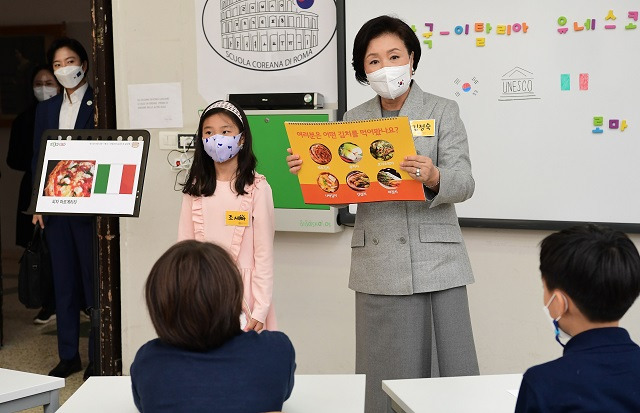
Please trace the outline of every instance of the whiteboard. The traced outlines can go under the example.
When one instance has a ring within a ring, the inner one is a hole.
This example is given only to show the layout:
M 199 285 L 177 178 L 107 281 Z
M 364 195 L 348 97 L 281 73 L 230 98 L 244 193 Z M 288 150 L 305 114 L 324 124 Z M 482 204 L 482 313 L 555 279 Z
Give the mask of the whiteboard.
M 640 114 L 638 78 L 640 71 L 640 26 L 637 15 L 640 4 L 631 2 L 584 0 L 514 2 L 510 0 L 431 2 L 418 2 L 411 0 L 347 0 L 345 6 L 346 75 L 347 109 L 352 108 L 374 96 L 370 88 L 357 83 L 350 63 L 354 37 L 362 24 L 371 18 L 384 14 L 395 15 L 414 27 L 419 40 L 432 42 L 422 44 L 422 56 L 414 78 L 423 90 L 457 101 L 467 130 L 476 189 L 472 198 L 456 206 L 460 218 L 495 220 L 595 222 L 640 225 Z M 602 117 L 601 133 L 594 133 L 594 117 Z M 480 46 L 478 38 L 484 38 L 484 46 Z

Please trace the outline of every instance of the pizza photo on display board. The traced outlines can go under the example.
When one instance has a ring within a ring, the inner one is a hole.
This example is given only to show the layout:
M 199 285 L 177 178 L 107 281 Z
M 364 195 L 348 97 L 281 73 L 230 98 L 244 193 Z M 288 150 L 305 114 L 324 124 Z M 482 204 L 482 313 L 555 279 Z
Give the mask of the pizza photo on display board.
M 90 197 L 95 173 L 95 161 L 77 160 L 50 160 L 48 163 L 48 172 L 43 193 L 44 196 L 59 197 Z

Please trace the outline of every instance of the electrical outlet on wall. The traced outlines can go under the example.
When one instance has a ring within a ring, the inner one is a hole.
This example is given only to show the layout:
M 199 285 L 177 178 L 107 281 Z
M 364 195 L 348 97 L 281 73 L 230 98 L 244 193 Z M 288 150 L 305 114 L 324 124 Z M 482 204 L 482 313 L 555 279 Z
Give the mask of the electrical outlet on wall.
M 178 149 L 183 150 L 193 150 L 195 149 L 194 144 L 195 138 L 195 134 L 178 134 Z
M 172 131 L 159 131 L 159 145 L 160 149 L 171 150 L 177 149 L 178 141 L 178 132 Z

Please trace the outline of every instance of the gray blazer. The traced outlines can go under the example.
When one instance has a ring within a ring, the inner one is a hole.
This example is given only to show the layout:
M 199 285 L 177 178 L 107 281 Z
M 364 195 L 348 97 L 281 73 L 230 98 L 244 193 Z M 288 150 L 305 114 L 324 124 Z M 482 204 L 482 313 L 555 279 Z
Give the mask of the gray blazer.
M 440 186 L 438 195 L 425 188 L 426 201 L 359 203 L 351 245 L 352 249 L 349 287 L 357 292 L 386 295 L 409 295 L 415 293 L 443 290 L 472 283 L 474 279 L 453 203 L 465 201 L 473 195 L 475 185 L 472 175 L 466 131 L 460 116 L 457 102 L 421 91 L 415 80 L 399 115 L 406 116 L 411 120 L 435 119 L 435 137 L 414 137 L 417 154 L 430 157 L 440 170 Z M 382 118 L 382 112 L 378 96 L 345 113 L 344 120 L 349 121 Z

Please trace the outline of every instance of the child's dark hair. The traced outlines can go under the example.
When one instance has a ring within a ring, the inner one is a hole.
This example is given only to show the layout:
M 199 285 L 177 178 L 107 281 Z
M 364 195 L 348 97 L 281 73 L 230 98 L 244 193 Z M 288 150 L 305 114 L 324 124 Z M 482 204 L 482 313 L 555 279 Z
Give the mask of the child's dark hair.
M 89 70 L 89 66 L 88 55 L 85 49 L 82 45 L 78 40 L 66 37 L 55 39 L 47 51 L 47 62 L 50 68 L 54 71 L 53 66 L 53 62 L 55 55 L 56 51 L 64 47 L 68 48 L 78 55 L 80 59 L 80 63 L 86 63 L 86 68 L 84 76 L 86 76 Z
M 550 235 L 541 242 L 540 270 L 548 290 L 559 289 L 567 293 L 579 309 L 591 322 L 609 322 L 619 320 L 632 305 L 640 293 L 640 257 L 634 244 L 624 233 L 592 224 L 570 227 Z
M 242 309 L 243 286 L 238 267 L 225 249 L 212 243 L 185 240 L 174 245 L 159 258 L 152 268 L 145 286 L 145 297 L 151 320 L 160 339 L 173 346 L 194 351 L 205 351 L 218 347 L 233 337 L 241 333 L 240 316 Z
M 223 108 L 217 107 L 205 109 L 200 119 L 195 141 L 195 151 L 192 164 L 181 192 L 196 197 L 213 195 L 216 188 L 216 175 L 214 162 L 205 151 L 202 138 L 202 130 L 204 121 L 212 115 L 222 113 L 230 117 L 243 135 L 243 145 L 238 154 L 238 168 L 235 181 L 235 190 L 238 195 L 246 195 L 245 186 L 253 184 L 255 177 L 254 172 L 257 161 L 252 149 L 252 137 L 247 118 L 243 110 L 237 105 L 230 102 L 239 111 L 242 121 L 232 112 Z

